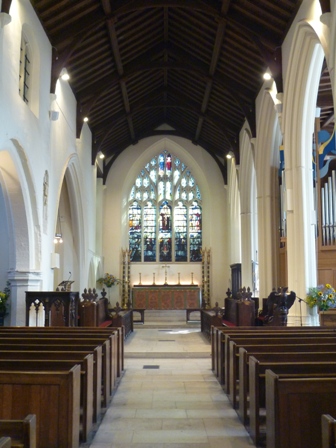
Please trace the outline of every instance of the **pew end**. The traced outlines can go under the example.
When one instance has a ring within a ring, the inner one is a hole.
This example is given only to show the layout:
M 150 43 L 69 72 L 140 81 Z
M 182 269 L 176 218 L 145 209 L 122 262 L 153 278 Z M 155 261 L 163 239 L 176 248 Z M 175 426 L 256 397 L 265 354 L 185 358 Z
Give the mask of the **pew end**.
M 336 421 L 331 415 L 327 414 L 323 414 L 321 417 L 322 431 L 322 448 L 335 448 L 336 442 Z
M 7 445 L 5 444 L 3 445 L 0 444 L 0 448 L 8 446 L 21 446 L 24 448 L 36 448 L 36 414 L 29 414 L 22 420 L 0 420 L 0 435 L 2 439 L 9 439 L 11 444 Z
M 0 437 L 0 448 L 11 448 L 12 444 L 11 443 L 11 438 L 9 437 Z

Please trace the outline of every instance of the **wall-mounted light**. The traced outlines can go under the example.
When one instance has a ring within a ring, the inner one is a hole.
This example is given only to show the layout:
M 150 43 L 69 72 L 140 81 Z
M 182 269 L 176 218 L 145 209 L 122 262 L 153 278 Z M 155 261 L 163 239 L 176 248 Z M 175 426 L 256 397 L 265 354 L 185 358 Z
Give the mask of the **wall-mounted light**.
M 234 155 L 232 151 L 230 151 L 226 154 L 226 158 L 229 160 L 235 157 L 234 156 Z
M 270 73 L 269 72 L 265 72 L 263 76 L 263 79 L 266 80 L 270 80 L 272 77 Z
M 59 212 L 58 210 L 58 219 L 56 227 L 56 232 L 54 238 L 54 244 L 59 244 L 63 243 L 62 233 L 60 217 Z
M 89 118 L 88 117 L 84 117 L 83 120 L 85 123 L 89 121 Z
M 64 81 L 68 81 L 70 80 L 70 76 L 65 68 L 63 68 L 60 74 L 60 78 Z
M 49 116 L 51 121 L 57 121 L 59 117 L 59 111 L 51 110 L 49 112 Z
M 98 158 L 100 159 L 104 159 L 105 157 L 104 153 L 101 151 L 99 151 L 97 155 Z

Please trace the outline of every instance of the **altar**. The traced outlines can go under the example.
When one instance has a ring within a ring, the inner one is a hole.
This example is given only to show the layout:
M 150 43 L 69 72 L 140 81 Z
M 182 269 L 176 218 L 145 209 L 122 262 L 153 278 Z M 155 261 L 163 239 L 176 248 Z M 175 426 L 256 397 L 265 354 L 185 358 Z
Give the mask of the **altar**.
M 181 310 L 193 308 L 201 308 L 201 293 L 200 288 L 196 285 L 137 285 L 132 288 L 132 305 L 134 309 L 161 310 Z

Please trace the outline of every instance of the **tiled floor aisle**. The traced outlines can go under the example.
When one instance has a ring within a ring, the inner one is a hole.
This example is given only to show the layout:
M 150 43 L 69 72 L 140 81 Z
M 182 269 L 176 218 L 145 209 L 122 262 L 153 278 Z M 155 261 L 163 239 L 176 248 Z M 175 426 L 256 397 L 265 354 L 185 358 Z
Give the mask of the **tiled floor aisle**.
M 188 448 L 243 448 L 253 446 L 244 428 L 241 424 L 211 370 L 210 355 L 210 346 L 197 329 L 184 328 L 167 330 L 138 328 L 126 342 L 125 353 L 125 373 L 91 445 L 90 448 L 133 448 L 137 447 L 148 448 Z

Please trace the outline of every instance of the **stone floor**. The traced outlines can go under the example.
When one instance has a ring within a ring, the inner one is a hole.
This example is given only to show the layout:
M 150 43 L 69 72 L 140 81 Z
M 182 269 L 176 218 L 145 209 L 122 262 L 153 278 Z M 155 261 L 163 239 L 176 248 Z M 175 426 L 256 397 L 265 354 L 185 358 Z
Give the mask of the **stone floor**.
M 185 323 L 185 312 L 178 315 L 173 313 L 170 322 L 166 313 L 162 321 L 158 315 L 145 316 L 146 325 L 136 324 L 134 333 L 125 341 L 125 372 L 91 444 L 84 445 L 92 448 L 153 448 L 178 448 L 182 447 L 209 448 L 243 448 L 253 446 L 252 442 L 213 374 L 211 370 L 210 345 L 200 332 L 199 322 Z

